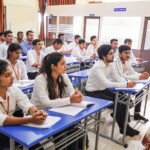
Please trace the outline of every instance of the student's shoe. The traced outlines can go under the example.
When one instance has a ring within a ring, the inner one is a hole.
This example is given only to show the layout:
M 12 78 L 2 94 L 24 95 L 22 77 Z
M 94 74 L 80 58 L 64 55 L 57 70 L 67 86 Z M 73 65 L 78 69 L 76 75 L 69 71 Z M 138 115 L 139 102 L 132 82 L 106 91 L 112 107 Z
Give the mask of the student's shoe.
M 141 120 L 145 122 L 145 123 L 149 121 L 149 120 L 139 114 L 135 114 L 134 116 L 134 120 Z
M 139 134 L 140 132 L 132 128 L 128 125 L 127 126 L 126 135 L 129 136 L 133 137 L 134 136 Z M 120 133 L 123 134 L 123 129 L 120 129 Z

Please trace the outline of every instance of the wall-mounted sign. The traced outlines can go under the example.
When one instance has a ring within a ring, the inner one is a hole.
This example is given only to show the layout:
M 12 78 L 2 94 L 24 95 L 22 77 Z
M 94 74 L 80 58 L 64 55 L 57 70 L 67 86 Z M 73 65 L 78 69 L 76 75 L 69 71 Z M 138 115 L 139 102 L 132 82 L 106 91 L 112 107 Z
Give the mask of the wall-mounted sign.
M 53 17 L 53 14 L 49 14 L 50 17 Z
M 114 8 L 114 11 L 126 11 L 126 8 Z
M 89 14 L 89 16 L 95 16 L 95 14 Z

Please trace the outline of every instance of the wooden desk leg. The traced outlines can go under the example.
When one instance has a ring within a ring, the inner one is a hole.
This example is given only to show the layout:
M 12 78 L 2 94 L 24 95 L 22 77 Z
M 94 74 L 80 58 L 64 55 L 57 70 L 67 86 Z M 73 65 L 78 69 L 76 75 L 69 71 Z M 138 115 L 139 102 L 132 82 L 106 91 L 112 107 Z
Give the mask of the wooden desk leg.
M 101 111 L 98 112 L 98 116 L 97 120 L 99 121 L 97 125 L 96 133 L 95 146 L 95 150 L 98 150 L 99 137 L 100 127 L 100 123 L 101 115 Z
M 10 138 L 10 150 L 15 150 L 15 141 L 14 140 Z

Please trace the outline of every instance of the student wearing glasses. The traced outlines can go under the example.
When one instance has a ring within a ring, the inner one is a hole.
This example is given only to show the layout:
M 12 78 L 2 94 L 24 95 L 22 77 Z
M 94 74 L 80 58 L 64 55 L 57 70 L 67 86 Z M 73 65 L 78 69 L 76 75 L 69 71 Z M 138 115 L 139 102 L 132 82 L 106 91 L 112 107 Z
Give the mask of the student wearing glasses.
M 147 79 L 149 78 L 149 74 L 147 72 L 141 73 L 143 74 L 135 72 L 131 65 L 131 62 L 128 60 L 130 60 L 131 48 L 125 45 L 121 45 L 119 48 L 119 56 L 116 58 L 114 63 L 115 65 L 116 70 L 119 76 L 125 78 L 127 80 L 140 80 Z M 142 98 L 143 96 L 139 98 L 140 100 L 140 102 L 135 106 L 134 119 L 135 120 L 144 120 L 142 121 L 146 122 L 149 120 L 144 117 L 140 115 L 141 107 Z M 144 92 L 142 90 L 140 93 L 135 96 L 137 97 Z
M 88 77 L 88 79 L 86 85 L 86 95 L 89 96 L 104 99 L 108 100 L 115 101 L 115 93 L 114 93 L 107 88 L 122 87 L 133 87 L 135 84 L 136 83 L 131 81 L 129 82 L 128 82 L 123 78 L 118 75 L 116 71 L 113 63 L 112 63 L 114 59 L 114 52 L 111 46 L 109 45 L 102 45 L 102 46 L 98 48 L 98 53 L 100 60 L 99 60 L 94 64 Z M 116 120 L 120 129 L 120 133 L 123 134 L 124 122 L 125 122 L 126 106 L 123 104 L 118 103 L 117 107 Z M 140 132 L 130 127 L 128 123 L 126 134 L 130 136 L 138 135 L 139 133 Z M 114 81 L 110 81 L 110 76 L 113 80 Z

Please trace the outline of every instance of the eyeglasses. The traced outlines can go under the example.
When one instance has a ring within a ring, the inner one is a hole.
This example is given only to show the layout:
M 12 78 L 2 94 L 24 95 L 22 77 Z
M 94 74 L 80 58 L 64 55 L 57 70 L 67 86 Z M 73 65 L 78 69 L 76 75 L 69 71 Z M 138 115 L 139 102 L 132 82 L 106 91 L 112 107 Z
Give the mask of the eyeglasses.
M 128 52 L 124 52 L 125 55 L 130 55 L 130 51 L 128 54 Z
M 108 55 L 114 55 L 115 53 L 116 52 L 112 52 L 108 53 Z

